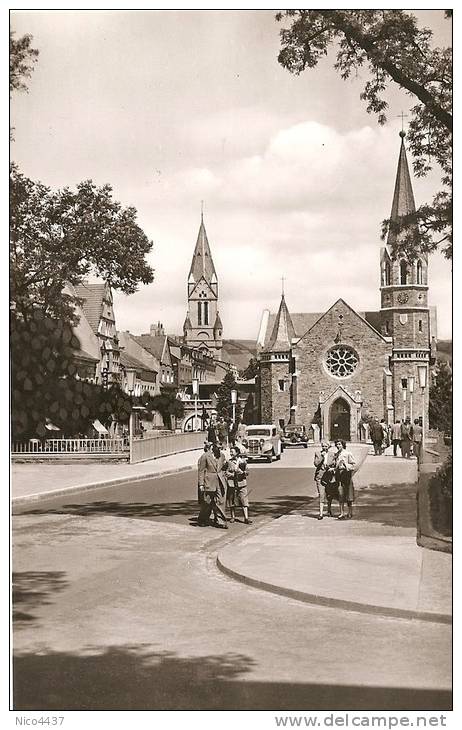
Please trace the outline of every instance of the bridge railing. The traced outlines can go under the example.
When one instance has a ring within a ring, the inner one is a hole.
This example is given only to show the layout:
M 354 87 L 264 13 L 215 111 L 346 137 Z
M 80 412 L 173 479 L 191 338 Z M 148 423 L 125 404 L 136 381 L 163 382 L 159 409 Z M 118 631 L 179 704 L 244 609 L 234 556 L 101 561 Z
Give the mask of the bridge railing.
M 130 463 L 137 463 L 163 456 L 201 448 L 204 442 L 205 434 L 200 432 L 175 433 L 163 436 L 144 436 L 144 438 L 137 438 L 132 441 L 132 445 Z
M 43 441 L 36 439 L 31 439 L 25 442 L 15 442 L 12 446 L 12 455 L 50 455 L 91 454 L 122 454 L 129 449 L 128 439 L 120 438 L 90 438 L 82 439 L 78 438 L 76 439 L 47 439 Z

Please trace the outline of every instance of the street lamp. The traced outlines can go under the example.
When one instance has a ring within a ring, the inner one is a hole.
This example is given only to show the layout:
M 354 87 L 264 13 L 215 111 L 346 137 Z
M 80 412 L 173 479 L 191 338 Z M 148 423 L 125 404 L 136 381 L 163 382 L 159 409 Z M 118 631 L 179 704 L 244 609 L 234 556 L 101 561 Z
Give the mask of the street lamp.
M 422 448 L 424 448 L 425 442 L 425 390 L 427 383 L 427 365 L 418 365 L 417 367 L 419 383 L 421 389 L 422 397 Z
M 235 424 L 236 416 L 236 405 L 237 401 L 238 393 L 236 389 L 232 389 L 231 392 L 232 413 L 233 414 L 232 418 L 233 422 L 233 426 Z
M 198 430 L 197 425 L 198 418 L 197 405 L 198 398 L 199 386 L 198 378 L 196 377 L 192 379 L 192 391 L 194 396 L 195 404 L 194 428 L 194 432 Z
M 402 390 L 403 410 L 403 421 L 406 421 L 406 408 L 407 392 L 406 388 L 403 388 Z
M 136 372 L 136 368 L 125 368 L 126 382 L 126 386 L 130 396 L 130 401 L 131 409 L 130 407 L 129 428 L 129 463 L 132 463 L 132 455 L 133 433 L 133 393 L 135 388 Z
M 408 386 L 410 397 L 410 415 L 411 423 L 413 420 L 413 397 L 414 387 L 415 377 L 413 376 L 409 376 L 407 380 L 408 382 Z

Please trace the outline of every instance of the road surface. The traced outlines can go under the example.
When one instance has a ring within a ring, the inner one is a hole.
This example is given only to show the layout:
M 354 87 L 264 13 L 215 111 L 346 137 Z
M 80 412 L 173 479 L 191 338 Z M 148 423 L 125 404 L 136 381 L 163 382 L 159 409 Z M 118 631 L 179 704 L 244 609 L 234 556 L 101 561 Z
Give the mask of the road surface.
M 196 527 L 196 482 L 194 472 L 62 498 L 19 510 L 14 519 L 14 684 L 16 709 L 169 710 L 272 710 L 372 710 L 450 709 L 451 631 L 447 625 L 381 617 L 313 606 L 248 587 L 224 576 L 215 568 L 218 547 L 293 508 L 316 513 L 315 493 L 305 451 L 287 451 L 279 464 L 254 466 L 249 480 L 252 526 L 236 523 L 227 531 Z

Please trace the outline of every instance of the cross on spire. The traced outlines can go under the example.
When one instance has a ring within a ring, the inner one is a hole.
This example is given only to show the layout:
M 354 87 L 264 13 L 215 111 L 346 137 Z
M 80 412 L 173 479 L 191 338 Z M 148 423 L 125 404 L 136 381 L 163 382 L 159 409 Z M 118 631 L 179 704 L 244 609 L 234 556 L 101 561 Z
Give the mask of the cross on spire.
M 400 136 L 404 136 L 404 118 L 408 118 L 408 114 L 404 114 L 404 113 L 402 110 L 401 113 L 396 117 L 399 118 L 400 116 L 402 125 Z
M 201 201 L 201 219 L 203 219 L 204 206 L 204 202 L 202 199 Z
M 284 294 L 284 286 L 285 278 L 283 275 L 281 278 L 281 290 L 282 288 L 281 292 L 283 296 Z

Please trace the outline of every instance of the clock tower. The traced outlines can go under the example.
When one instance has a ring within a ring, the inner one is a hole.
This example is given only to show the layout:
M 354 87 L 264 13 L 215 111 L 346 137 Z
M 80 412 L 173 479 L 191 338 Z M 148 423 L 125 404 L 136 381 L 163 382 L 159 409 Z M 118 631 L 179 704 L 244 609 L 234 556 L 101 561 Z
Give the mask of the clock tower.
M 392 257 L 393 246 L 396 242 L 396 233 L 389 231 L 386 246 L 381 249 L 381 320 L 382 334 L 392 338 L 392 353 L 390 361 L 390 368 L 392 373 L 394 417 L 402 419 L 408 416 L 414 418 L 428 412 L 428 387 L 424 396 L 420 393 L 417 366 L 430 363 L 430 317 L 428 305 L 428 261 L 426 253 L 418 253 L 414 260 L 410 261 L 403 257 Z M 415 212 L 415 203 L 404 144 L 405 132 L 400 131 L 401 144 L 390 220 L 397 222 L 404 216 Z M 414 377 L 414 389 L 411 385 Z

